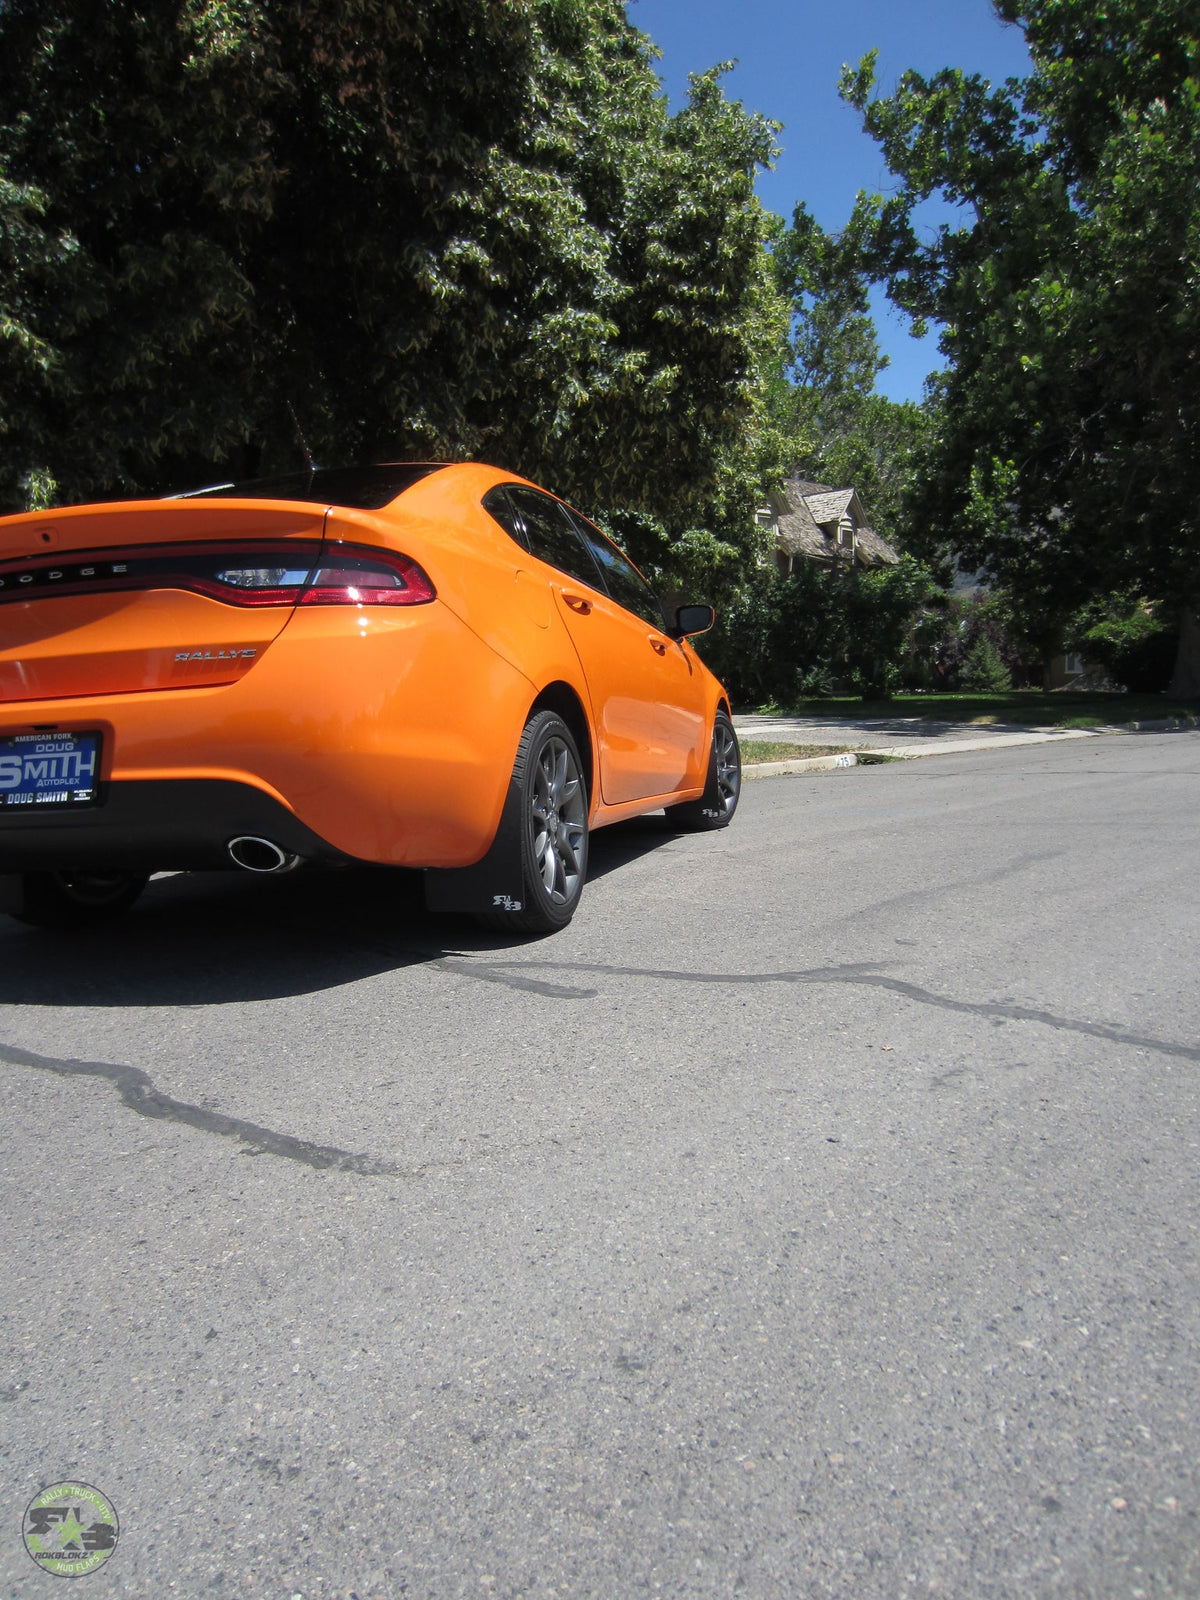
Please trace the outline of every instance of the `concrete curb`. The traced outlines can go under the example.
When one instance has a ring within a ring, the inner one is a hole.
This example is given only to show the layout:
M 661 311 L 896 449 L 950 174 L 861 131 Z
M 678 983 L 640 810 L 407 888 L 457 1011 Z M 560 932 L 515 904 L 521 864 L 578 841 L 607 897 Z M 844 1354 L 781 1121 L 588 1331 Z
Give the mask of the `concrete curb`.
M 1167 718 L 1142 721 L 1132 721 L 1124 724 L 1106 725 L 1093 731 L 1100 732 L 1148 732 L 1171 731 L 1200 728 L 1200 717 L 1189 714 L 1179 714 Z
M 1024 745 L 1038 745 L 1075 739 L 1095 737 L 1109 730 L 1093 729 L 1065 729 L 986 735 L 965 739 L 917 742 L 896 746 L 864 747 L 864 753 L 888 756 L 894 759 L 911 759 L 959 752 L 966 753 L 989 749 L 1006 748 Z
M 819 757 L 771 762 L 744 764 L 742 778 L 752 779 L 844 768 L 886 760 L 905 760 L 1027 745 L 1038 745 L 1076 739 L 1125 734 L 1177 731 L 1200 728 L 1200 716 L 1182 715 L 1177 717 L 1082 729 L 1029 729 L 1011 733 L 997 733 L 969 739 L 948 739 L 914 742 L 899 746 L 860 746 L 854 751 Z
M 844 752 L 827 756 L 770 762 L 745 764 L 742 768 L 742 777 L 747 780 L 782 775 L 849 767 L 859 764 L 857 752 Z

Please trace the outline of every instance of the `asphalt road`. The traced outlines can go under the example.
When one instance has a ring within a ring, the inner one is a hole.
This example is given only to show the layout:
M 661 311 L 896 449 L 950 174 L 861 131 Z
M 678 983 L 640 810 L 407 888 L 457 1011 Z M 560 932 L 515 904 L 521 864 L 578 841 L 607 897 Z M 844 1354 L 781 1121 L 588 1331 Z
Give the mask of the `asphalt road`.
M 122 1518 L 118 1549 L 72 1596 L 214 1597 L 719 1596 L 1190 1597 L 1200 1594 L 1198 1165 L 1200 733 L 1088 740 L 755 782 L 727 834 L 678 837 L 653 822 L 598 835 L 582 913 L 556 938 L 509 945 L 415 911 L 406 881 L 358 875 L 158 880 L 120 931 L 62 940 L 9 924 L 1 930 L 0 1585 L 9 1596 L 63 1596 L 63 1579 L 38 1572 L 21 1545 L 22 1510 L 41 1485 L 76 1477 L 106 1493 Z

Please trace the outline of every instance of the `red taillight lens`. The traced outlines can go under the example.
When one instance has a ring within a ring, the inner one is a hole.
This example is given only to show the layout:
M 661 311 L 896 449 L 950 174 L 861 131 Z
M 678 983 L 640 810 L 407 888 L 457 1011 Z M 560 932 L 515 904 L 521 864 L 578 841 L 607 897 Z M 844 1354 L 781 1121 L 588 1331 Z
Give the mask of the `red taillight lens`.
M 435 598 L 435 591 L 429 578 L 417 564 L 402 556 L 379 552 L 368 553 L 342 549 L 330 560 L 316 568 L 300 600 L 301 605 L 412 605 L 428 603 Z

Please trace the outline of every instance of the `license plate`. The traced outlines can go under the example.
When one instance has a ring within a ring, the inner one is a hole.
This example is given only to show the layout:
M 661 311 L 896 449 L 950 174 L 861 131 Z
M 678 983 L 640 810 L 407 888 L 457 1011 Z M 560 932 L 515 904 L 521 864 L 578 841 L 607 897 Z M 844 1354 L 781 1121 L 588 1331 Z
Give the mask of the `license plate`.
M 66 809 L 94 804 L 97 798 L 100 760 L 100 733 L 92 732 L 54 734 L 42 733 L 0 737 L 0 806 L 10 807 Z

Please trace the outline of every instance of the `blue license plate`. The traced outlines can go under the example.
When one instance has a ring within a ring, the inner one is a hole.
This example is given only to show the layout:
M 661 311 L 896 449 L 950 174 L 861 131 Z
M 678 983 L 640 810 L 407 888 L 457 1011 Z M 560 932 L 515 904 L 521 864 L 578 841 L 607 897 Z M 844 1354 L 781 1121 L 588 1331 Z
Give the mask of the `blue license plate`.
M 94 804 L 97 800 L 100 762 L 100 733 L 42 733 L 0 737 L 0 807 L 64 809 Z

